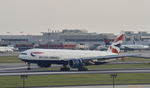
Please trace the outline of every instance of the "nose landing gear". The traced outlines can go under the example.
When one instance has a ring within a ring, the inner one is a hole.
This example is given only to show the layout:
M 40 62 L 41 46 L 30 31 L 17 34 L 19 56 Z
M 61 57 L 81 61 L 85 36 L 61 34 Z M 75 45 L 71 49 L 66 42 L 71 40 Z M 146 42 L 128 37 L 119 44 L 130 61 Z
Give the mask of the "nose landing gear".
M 32 63 L 27 63 L 28 65 L 27 70 L 31 70 L 30 64 Z

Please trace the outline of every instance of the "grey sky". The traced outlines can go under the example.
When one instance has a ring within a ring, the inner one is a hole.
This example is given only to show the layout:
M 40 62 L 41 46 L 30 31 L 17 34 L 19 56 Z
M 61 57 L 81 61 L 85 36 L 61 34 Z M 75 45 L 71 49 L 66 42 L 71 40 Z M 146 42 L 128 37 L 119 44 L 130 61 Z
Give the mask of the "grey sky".
M 47 31 L 49 26 L 54 30 L 69 29 L 85 29 L 91 32 L 104 33 L 102 32 L 108 33 L 112 33 L 113 31 L 116 35 L 117 34 L 122 30 L 136 31 L 146 31 L 150 32 L 150 0 L 0 0 L 0 34 L 5 34 L 10 31 L 10 34 L 18 34 L 23 31 L 25 35 L 26 34 L 40 34 L 40 32 L 45 32 Z

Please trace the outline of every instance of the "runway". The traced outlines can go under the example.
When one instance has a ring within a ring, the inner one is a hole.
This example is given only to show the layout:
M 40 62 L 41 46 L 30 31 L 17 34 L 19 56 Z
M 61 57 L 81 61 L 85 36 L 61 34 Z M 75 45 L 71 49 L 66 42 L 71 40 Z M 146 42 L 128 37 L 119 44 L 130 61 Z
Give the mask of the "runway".
M 26 75 L 63 75 L 78 74 L 104 74 L 119 73 L 150 73 L 150 69 L 118 69 L 114 70 L 112 69 L 108 69 L 106 70 L 96 70 L 82 71 L 64 71 L 66 72 L 58 71 L 31 71 L 33 70 L 24 72 L 20 71 L 22 72 L 17 71 L 19 72 L 16 71 L 12 72 L 0 72 L 0 76 L 11 76 Z
M 9 70 L 23 69 L 26 69 L 27 67 L 27 65 L 23 63 L 6 63 L 4 64 L 0 64 L 0 71 Z M 34 68 L 38 68 L 36 64 L 32 64 L 31 67 Z
M 37 88 L 112 88 L 112 85 L 97 85 L 95 86 L 72 86 L 58 87 L 36 87 Z M 150 85 L 115 85 L 115 88 L 150 88 Z M 31 88 L 35 88 L 35 87 L 31 87 Z
M 0 64 L 0 76 L 19 75 L 58 75 L 73 74 L 102 74 L 107 73 L 105 74 L 116 73 L 150 73 L 150 68 L 128 68 L 130 69 L 125 68 L 121 68 L 115 69 L 117 68 L 107 69 L 89 69 L 89 71 L 78 71 L 75 69 L 74 71 L 74 69 L 68 72 L 61 72 L 58 70 L 40 70 L 35 68 L 40 68 L 35 64 L 31 64 L 31 66 L 32 70 L 26 70 L 27 66 L 26 64 L 22 63 L 7 63 L 5 64 Z M 147 63 L 147 61 L 141 61 L 143 62 L 139 61 L 141 62 L 137 61 L 133 61 L 135 62 L 114 62 L 110 63 L 111 64 L 120 64 L 124 63 L 125 65 L 125 63 L 127 64 L 131 63 L 129 64 L 137 63 L 135 64 Z M 59 65 L 52 65 L 52 67 L 50 68 L 62 67 Z M 108 64 L 109 65 L 109 62 Z
M 8 71 L 19 70 L 26 70 L 27 72 L 26 68 L 27 70 L 27 64 L 23 63 L 7 63 L 3 64 L 0 64 L 0 72 L 4 71 Z M 39 68 L 37 65 L 38 64 L 31 64 L 31 67 L 32 69 Z M 53 65 L 49 68 L 52 68 L 61 67 L 61 65 Z
M 4 63 L 0 64 L 0 71 L 5 70 L 11 70 L 22 69 L 26 69 L 27 68 L 27 64 L 23 63 Z M 124 61 L 120 62 L 114 62 L 106 63 L 107 65 L 118 64 L 146 64 L 150 63 L 150 61 L 127 61 L 123 62 Z M 40 68 L 35 64 L 31 64 L 31 68 Z M 61 67 L 61 65 L 52 65 L 52 67 L 50 68 Z

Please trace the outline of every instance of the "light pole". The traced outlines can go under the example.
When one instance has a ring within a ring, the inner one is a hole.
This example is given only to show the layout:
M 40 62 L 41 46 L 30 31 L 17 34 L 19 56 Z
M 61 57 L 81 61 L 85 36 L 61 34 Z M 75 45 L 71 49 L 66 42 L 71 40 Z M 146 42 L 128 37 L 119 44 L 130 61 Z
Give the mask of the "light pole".
M 23 88 L 25 88 L 25 78 L 29 77 L 27 76 L 29 75 L 23 75 L 19 76 L 23 79 Z
M 117 74 L 110 74 L 110 76 L 113 80 L 113 88 L 114 88 L 115 84 L 114 81 L 116 80 L 114 80 L 117 76 Z

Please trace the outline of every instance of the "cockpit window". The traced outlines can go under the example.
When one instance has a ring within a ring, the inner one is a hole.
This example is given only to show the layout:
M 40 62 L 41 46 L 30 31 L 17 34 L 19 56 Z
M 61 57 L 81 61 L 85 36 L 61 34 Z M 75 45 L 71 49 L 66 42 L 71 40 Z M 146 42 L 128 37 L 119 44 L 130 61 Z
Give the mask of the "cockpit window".
M 21 55 L 27 55 L 27 53 L 21 53 Z

